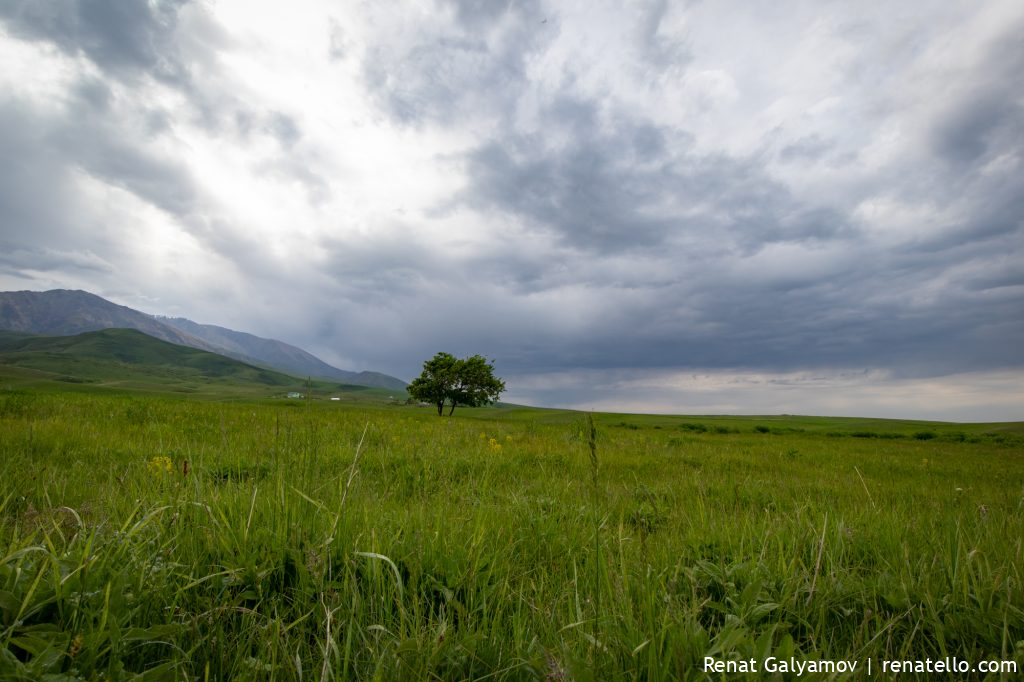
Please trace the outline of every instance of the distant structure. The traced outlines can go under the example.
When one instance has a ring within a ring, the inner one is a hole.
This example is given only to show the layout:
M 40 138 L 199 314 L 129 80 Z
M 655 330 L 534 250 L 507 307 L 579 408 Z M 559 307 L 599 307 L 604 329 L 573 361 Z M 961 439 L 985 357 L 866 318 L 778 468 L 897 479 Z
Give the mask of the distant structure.
M 297 392 L 289 392 L 287 395 L 288 398 L 295 399 L 300 399 L 305 397 L 303 393 Z

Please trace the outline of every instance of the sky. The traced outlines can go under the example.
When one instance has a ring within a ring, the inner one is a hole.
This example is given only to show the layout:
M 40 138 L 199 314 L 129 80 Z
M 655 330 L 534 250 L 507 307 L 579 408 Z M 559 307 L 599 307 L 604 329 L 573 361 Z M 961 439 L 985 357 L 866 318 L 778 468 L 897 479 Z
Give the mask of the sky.
M 1024 419 L 1024 4 L 1018 0 L 863 2 L 420 0 L 407 2 L 200 0 L 3 0 L 0 11 L 0 290 L 84 289 L 139 310 L 224 326 L 297 344 L 340 368 L 381 370 L 409 381 L 436 351 L 490 357 L 512 403 L 628 412 L 847 415 L 968 421 Z

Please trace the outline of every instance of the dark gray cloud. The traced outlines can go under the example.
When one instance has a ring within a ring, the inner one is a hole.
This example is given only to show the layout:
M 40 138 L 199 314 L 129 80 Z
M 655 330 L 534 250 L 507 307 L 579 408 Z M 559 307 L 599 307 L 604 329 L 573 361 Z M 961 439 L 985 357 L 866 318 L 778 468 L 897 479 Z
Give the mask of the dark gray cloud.
M 1021 254 L 1021 174 L 999 177 L 977 176 L 980 166 L 1003 154 L 1017 159 L 1024 149 L 1019 132 L 1022 117 L 1010 68 L 987 72 L 984 88 L 971 90 L 974 96 L 952 102 L 932 134 L 938 159 L 912 159 L 920 168 L 897 165 L 890 190 L 912 202 L 942 207 L 949 217 L 936 225 L 918 225 L 921 237 L 892 244 L 873 240 L 851 213 L 864 194 L 856 191 L 840 201 L 822 202 L 796 194 L 769 173 L 759 152 L 746 157 L 697 151 L 685 141 L 693 135 L 684 127 L 655 125 L 640 111 L 620 113 L 607 125 L 606 102 L 563 94 L 548 100 L 537 127 L 526 135 L 511 123 L 465 157 L 470 181 L 461 199 L 493 217 L 512 218 L 582 257 L 600 260 L 631 253 L 646 257 L 648 266 L 676 265 L 670 275 L 644 284 L 625 310 L 615 296 L 594 299 L 595 319 L 572 337 L 536 342 L 544 351 L 525 355 L 514 342 L 502 349 L 515 370 L 528 370 L 532 362 L 548 367 L 767 367 L 790 369 L 809 366 L 885 367 L 909 374 L 1020 365 L 1024 326 L 1020 291 L 995 300 L 972 295 L 973 286 L 963 284 L 958 268 L 972 271 L 1005 252 Z M 509 256 L 509 273 L 496 277 L 528 292 L 547 285 L 566 254 L 554 258 Z M 781 147 L 780 161 L 817 162 L 836 149 L 834 142 L 812 133 Z M 774 245 L 799 246 L 789 267 L 784 250 L 774 258 L 772 276 L 744 279 L 744 267 Z M 801 259 L 819 249 L 836 253 L 827 268 L 802 272 Z M 606 273 L 596 276 L 615 293 L 614 279 Z M 580 268 L 574 281 L 589 282 L 587 268 Z M 1015 58 L 1001 51 L 1000 43 L 990 48 L 1012 63 Z M 929 166 L 941 159 L 954 167 Z
M 156 2 L 109 0 L 14 0 L 0 4 L 0 18 L 15 35 L 50 42 L 69 54 L 83 53 L 105 71 L 121 75 L 143 74 L 177 82 L 186 76 L 174 43 L 167 37 L 172 34 L 179 10 L 189 0 L 163 0 Z
M 466 299 L 453 306 L 431 302 L 431 314 L 453 326 L 430 334 L 440 342 L 486 345 L 514 372 L 559 368 L 685 367 L 797 369 L 807 367 L 884 367 L 903 377 L 1020 365 L 1024 326 L 1020 293 L 1011 286 L 1000 298 L 982 296 L 977 273 L 1001 254 L 1020 253 L 1021 184 L 1014 176 L 977 176 L 979 168 L 1000 154 L 1019 154 L 1023 148 L 1015 130 L 1017 103 L 1005 92 L 1015 85 L 1004 68 L 985 75 L 984 96 L 955 100 L 937 115 L 931 139 L 936 157 L 896 162 L 886 174 L 828 200 L 799 193 L 773 175 L 760 148 L 740 156 L 703 150 L 684 120 L 677 125 L 658 124 L 648 113 L 580 94 L 572 77 L 543 99 L 535 125 L 525 130 L 513 117 L 498 117 L 499 127 L 464 157 L 469 182 L 456 201 L 500 224 L 519 226 L 507 249 L 456 266 L 519 296 L 558 295 L 559 287 L 581 287 L 592 295 L 564 294 L 564 304 L 590 307 L 576 329 L 549 328 L 550 321 L 528 306 L 502 308 L 511 333 L 503 340 L 480 330 L 486 314 L 465 316 Z M 479 92 L 473 73 L 444 68 L 430 58 L 409 61 L 406 82 L 426 83 L 406 109 L 389 100 L 385 108 L 401 123 L 415 118 L 451 122 L 461 91 Z M 874 223 L 854 216 L 857 205 L 876 193 L 936 209 L 939 223 L 912 225 L 918 236 L 890 241 L 872 233 Z M 781 163 L 827 164 L 840 171 L 859 159 L 816 131 L 780 145 L 774 153 Z M 494 6 L 478 15 L 473 4 L 458 13 L 463 22 L 477 27 L 495 22 Z M 499 58 L 482 42 L 461 45 L 481 64 Z M 405 282 L 432 282 L 435 275 L 407 262 Z M 655 3 L 642 32 L 656 33 L 664 8 Z M 623 277 L 610 261 L 633 256 L 635 272 Z M 501 82 L 505 93 L 529 93 L 530 83 Z M 670 64 L 689 65 L 683 42 Z M 530 248 L 530 239 L 546 244 L 546 252 Z M 411 294 L 384 282 L 383 291 Z M 851 74 L 867 82 L 870 71 Z
M 1021 125 L 1022 105 L 1007 99 L 1007 92 L 984 92 L 959 105 L 952 111 L 935 133 L 937 152 L 952 164 L 969 164 L 986 155 L 992 147 L 1005 148 L 1005 138 L 1019 136 Z
M 643 120 L 617 120 L 612 131 L 602 131 L 597 124 L 597 103 L 558 99 L 544 113 L 541 132 L 528 136 L 512 133 L 472 151 L 467 158 L 468 174 L 472 181 L 463 198 L 471 207 L 515 214 L 541 230 L 554 232 L 564 243 L 585 251 L 606 254 L 674 247 L 685 253 L 699 242 L 698 248 L 720 252 L 737 250 L 750 254 L 773 242 L 833 239 L 847 231 L 846 220 L 832 208 L 798 203 L 784 185 L 768 177 L 757 158 L 741 159 L 691 152 L 689 132 L 656 127 Z
M 142 122 L 122 119 L 113 115 L 111 108 L 112 90 L 100 80 L 87 78 L 75 83 L 66 110 L 56 112 L 34 111 L 10 99 L 0 101 L 0 116 L 4 121 L 0 134 L 1 143 L 18 162 L 6 167 L 0 190 L 8 215 L 21 216 L 21 220 L 35 223 L 40 220 L 54 228 L 58 222 L 72 230 L 75 217 L 66 207 L 46 200 L 46 195 L 65 184 L 70 173 L 82 172 L 132 193 L 144 201 L 182 218 L 188 217 L 195 209 L 198 193 L 190 172 L 180 161 L 155 154 L 139 139 L 152 130 L 146 125 L 152 115 L 160 115 L 159 109 L 136 112 Z
M 937 154 L 960 172 L 977 163 L 1006 152 L 1024 147 L 1024 105 L 1017 82 L 1024 67 L 1024 47 L 1019 38 L 1022 25 L 1008 26 L 1004 36 L 991 44 L 975 70 L 974 77 L 959 86 L 955 98 L 938 118 L 933 134 L 933 143 Z
M 58 234 L 66 219 L 65 211 L 71 199 L 64 172 L 55 154 L 43 145 L 43 138 L 31 112 L 5 101 L 0 107 L 0 154 L 8 161 L 0 166 L 0 213 L 4 227 L 4 236 L 39 234 L 51 238 Z
M 104 84 L 122 83 L 126 88 L 142 88 L 148 79 L 174 89 L 187 101 L 190 110 L 176 114 L 192 117 L 205 128 L 219 132 L 225 130 L 232 122 L 231 109 L 245 108 L 244 97 L 218 88 L 216 82 L 206 82 L 219 71 L 217 53 L 228 42 L 224 31 L 209 18 L 202 5 L 191 0 L 128 0 L 13 0 L 0 4 L 0 23 L 16 38 L 53 45 L 71 58 L 84 57 L 96 66 Z M 155 107 L 151 113 L 153 131 L 161 130 L 167 123 L 165 112 Z M 103 97 L 102 90 L 97 90 L 82 96 Z
M 456 0 L 441 3 L 441 10 L 447 5 L 454 8 L 457 23 L 434 31 L 427 29 L 413 32 L 411 45 L 391 40 L 370 47 L 363 61 L 364 78 L 368 87 L 389 114 L 406 125 L 417 125 L 428 122 L 449 125 L 464 125 L 483 114 L 508 114 L 526 83 L 526 60 L 533 50 L 552 39 L 553 32 L 543 23 L 544 17 L 537 0 L 503 3 Z

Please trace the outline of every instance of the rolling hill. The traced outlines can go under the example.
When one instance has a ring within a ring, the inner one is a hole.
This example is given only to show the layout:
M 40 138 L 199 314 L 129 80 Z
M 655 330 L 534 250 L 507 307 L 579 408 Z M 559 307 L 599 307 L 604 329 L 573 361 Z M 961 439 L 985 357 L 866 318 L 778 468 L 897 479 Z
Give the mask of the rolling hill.
M 20 383 L 77 385 L 159 393 L 193 393 L 220 397 L 233 396 L 265 397 L 294 391 L 336 396 L 343 393 L 351 399 L 360 394 L 366 399 L 382 400 L 388 397 L 383 389 L 321 381 L 308 382 L 304 379 L 209 352 L 166 342 L 133 329 L 105 329 L 69 336 L 38 336 L 15 332 L 0 332 L 0 377 Z
M 114 328 L 66 336 L 37 336 L 9 333 L 0 334 L 0 364 L 27 368 L 54 375 L 72 383 L 96 383 L 151 379 L 161 382 L 167 380 L 192 380 L 244 382 L 276 387 L 299 386 L 303 380 L 282 373 L 254 366 L 213 353 L 163 341 L 136 330 Z
M 157 317 L 117 304 L 85 291 L 54 290 L 45 292 L 0 292 L 0 330 L 43 335 L 65 336 L 112 328 L 135 329 L 160 340 L 230 357 L 245 363 L 304 377 L 308 376 L 358 385 L 404 391 L 406 384 L 401 380 L 385 374 L 370 371 L 356 372 L 338 369 L 301 349 L 283 342 L 212 325 L 199 324 L 187 319 Z

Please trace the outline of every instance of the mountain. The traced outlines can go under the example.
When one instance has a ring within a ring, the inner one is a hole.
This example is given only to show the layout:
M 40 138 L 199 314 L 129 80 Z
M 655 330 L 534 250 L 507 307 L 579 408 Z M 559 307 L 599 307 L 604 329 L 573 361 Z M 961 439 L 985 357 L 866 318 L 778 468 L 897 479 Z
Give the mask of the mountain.
M 184 382 L 214 382 L 240 384 L 257 384 L 267 387 L 299 388 L 303 380 L 275 371 L 250 365 L 224 356 L 193 348 L 169 343 L 137 330 L 113 328 L 66 336 L 35 336 L 9 332 L 0 332 L 0 364 L 30 369 L 72 383 L 136 384 L 148 382 L 156 386 L 174 387 Z
M 214 399 L 263 398 L 294 393 L 326 397 L 351 403 L 393 403 L 389 390 L 320 380 L 310 381 L 201 350 L 168 343 L 133 329 L 105 329 L 71 336 L 37 336 L 18 332 L 0 331 L 0 378 L 6 389 L 25 385 L 44 389 L 48 386 L 61 385 L 61 390 L 111 390 L 153 393 L 164 395 L 179 393 Z
M 53 290 L 45 292 L 20 291 L 16 292 L 0 292 L 0 329 L 42 335 L 65 336 L 109 328 L 126 328 L 135 329 L 151 336 L 173 344 L 183 345 L 217 353 L 216 348 L 208 343 L 170 326 L 160 323 L 151 316 L 127 307 L 115 304 L 100 297 L 84 291 Z
M 134 329 L 166 342 L 228 356 L 248 364 L 261 365 L 283 372 L 340 381 L 351 384 L 404 391 L 406 384 L 397 378 L 375 372 L 351 372 L 335 368 L 303 350 L 282 342 L 211 325 L 198 324 L 183 318 L 158 318 L 112 302 L 85 291 L 54 290 L 45 292 L 0 292 L 0 329 L 25 333 L 64 336 L 111 328 Z
M 261 363 L 300 376 L 311 376 L 341 381 L 346 383 L 404 391 L 406 384 L 397 378 L 375 372 L 354 372 L 338 369 L 324 362 L 315 356 L 299 348 L 283 342 L 208 324 L 200 324 L 184 318 L 156 317 L 158 321 L 171 326 L 184 333 L 204 341 L 219 349 L 221 353 L 244 361 Z

